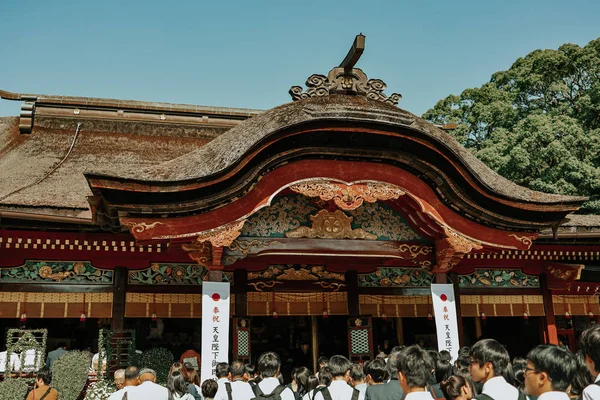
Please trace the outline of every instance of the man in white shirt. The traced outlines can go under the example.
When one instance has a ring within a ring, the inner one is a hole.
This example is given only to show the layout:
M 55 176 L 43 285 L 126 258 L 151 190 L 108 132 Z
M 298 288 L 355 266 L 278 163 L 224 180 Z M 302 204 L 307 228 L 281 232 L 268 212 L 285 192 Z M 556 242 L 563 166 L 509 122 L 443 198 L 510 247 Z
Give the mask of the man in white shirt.
M 585 357 L 585 363 L 594 379 L 594 383 L 588 386 L 582 391 L 582 400 L 600 400 L 600 325 L 595 325 L 594 327 L 590 328 L 583 332 L 580 338 L 580 349 Z
M 417 345 L 412 345 L 401 350 L 397 355 L 396 367 L 398 378 L 398 382 L 402 390 L 406 394 L 403 400 L 434 400 L 430 393 L 426 388 L 427 382 L 434 367 L 434 362 L 431 356 Z
M 536 397 L 539 400 L 568 400 L 569 397 L 566 392 L 570 385 L 574 377 L 577 367 L 575 356 L 568 350 L 554 345 L 547 344 L 538 346 L 529 352 L 527 356 L 527 364 L 525 368 L 524 377 L 525 392 L 530 396 Z
M 224 362 L 216 363 L 215 370 L 215 374 L 217 378 L 218 389 L 214 399 L 217 400 L 228 400 L 228 397 L 226 389 L 225 383 L 229 382 L 229 364 Z
M 124 386 L 120 389 L 112 394 L 107 400 L 122 400 L 125 393 L 129 393 L 130 390 L 138 386 L 139 382 L 139 372 L 138 368 L 134 366 L 131 366 L 124 370 Z
M 502 345 L 493 339 L 485 339 L 477 342 L 472 348 L 470 353 L 471 363 L 469 370 L 473 381 L 483 383 L 482 394 L 477 398 L 481 398 L 486 396 L 494 400 L 525 400 L 525 395 L 506 381 L 503 376 L 509 365 L 510 361 L 508 353 Z
M 359 400 L 364 400 L 366 390 L 368 386 L 366 382 L 366 377 L 363 368 L 363 366 L 357 363 L 352 363 L 350 370 L 350 379 L 349 384 L 355 389 L 359 391 Z
M 280 384 L 278 377 L 280 373 L 281 362 L 279 356 L 273 352 L 267 352 L 262 354 L 257 361 L 257 367 L 262 379 L 259 384 L 255 386 L 255 393 L 257 398 L 260 395 L 268 395 L 272 393 L 278 394 L 281 400 L 296 400 L 292 390 Z
M 328 367 L 332 378 L 331 384 L 327 387 L 319 391 L 315 392 L 314 400 L 359 400 L 359 391 L 349 386 L 351 362 L 343 356 L 339 355 L 335 355 L 329 359 Z
M 230 382 L 225 382 L 226 395 L 227 399 L 225 400 L 249 400 L 255 397 L 254 393 L 249 383 L 244 381 L 243 377 L 245 369 L 245 365 L 240 361 L 234 361 L 231 365 L 229 369 L 230 370 L 229 377 Z
M 140 384 L 137 386 L 129 389 L 127 393 L 128 395 L 128 400 L 166 400 L 168 397 L 168 389 L 156 383 L 156 371 L 146 368 L 139 371 L 139 378 Z

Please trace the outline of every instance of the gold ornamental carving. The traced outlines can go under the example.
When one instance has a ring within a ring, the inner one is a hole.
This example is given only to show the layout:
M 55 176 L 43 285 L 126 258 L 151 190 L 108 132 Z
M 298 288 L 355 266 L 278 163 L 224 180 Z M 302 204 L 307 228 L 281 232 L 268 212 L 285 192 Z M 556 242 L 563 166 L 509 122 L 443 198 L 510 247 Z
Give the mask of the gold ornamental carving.
M 141 233 L 147 230 L 153 229 L 154 228 L 159 225 L 163 225 L 163 223 L 158 221 L 157 221 L 150 224 L 149 224 L 145 222 L 137 222 L 139 223 L 132 222 L 127 224 L 130 228 L 131 233 Z
M 436 263 L 433 268 L 433 272 L 442 273 L 449 271 L 462 260 L 465 255 L 473 250 L 479 250 L 483 248 L 482 244 L 469 238 L 449 227 L 445 226 L 444 230 L 446 237 L 443 239 L 436 241 Z
M 225 247 L 230 246 L 233 242 L 240 234 L 241 229 L 246 221 L 245 219 L 233 222 L 217 228 L 211 230 L 203 233 L 198 236 L 196 240 L 198 242 L 210 242 L 212 246 L 217 247 Z
M 47 265 L 45 265 L 40 268 L 38 273 L 41 278 L 50 279 L 59 282 L 71 275 L 72 273 L 71 271 L 67 271 L 54 273 L 51 267 Z
M 576 280 L 580 278 L 581 272 L 585 265 L 550 265 L 546 267 L 546 269 L 550 275 L 556 279 L 564 281 L 571 281 Z
M 371 182 L 364 184 L 356 184 L 348 185 L 341 183 L 331 182 L 324 180 L 314 180 L 297 184 L 290 187 L 291 190 L 308 197 L 318 197 L 324 201 L 328 201 L 333 200 L 338 207 L 343 210 L 353 210 L 361 206 L 364 201 L 371 203 L 381 200 L 386 200 L 397 199 L 406 193 L 396 186 L 390 184 L 378 182 Z
M 212 257 L 212 251 L 210 243 L 206 242 L 200 242 L 196 241 L 189 244 L 182 245 L 183 250 L 187 251 L 189 257 L 195 261 L 200 265 L 207 267 L 211 265 Z
M 280 243 L 275 240 L 270 241 L 258 239 L 254 239 L 252 240 L 234 240 L 228 247 L 233 251 L 239 251 L 246 256 L 247 256 L 252 248 L 262 248 L 267 247 L 275 243 Z
M 444 227 L 444 231 L 455 252 L 464 254 L 468 253 L 474 249 L 479 250 L 483 248 L 482 244 L 466 237 L 453 229 L 448 227 Z
M 312 226 L 310 228 L 303 226 L 288 232 L 284 235 L 289 238 L 309 238 L 338 239 L 359 239 L 376 240 L 378 236 L 368 233 L 362 229 L 352 229 L 351 224 L 353 217 L 349 217 L 340 210 L 333 212 L 326 210 L 321 210 L 315 215 L 311 215 Z
M 285 270 L 284 269 L 283 273 L 276 278 L 277 280 L 290 281 L 299 281 L 314 280 L 318 280 L 318 277 L 312 274 L 310 270 L 305 268 L 296 269 L 294 268 L 289 268 Z
M 393 249 L 398 250 L 402 253 L 408 253 L 410 257 L 401 257 L 404 259 L 415 259 L 421 255 L 426 255 L 430 254 L 433 250 L 432 246 L 424 245 L 415 245 L 403 243 L 394 243 L 384 242 L 381 246 L 389 247 Z
M 253 287 L 256 291 L 261 292 L 264 290 L 262 289 L 271 288 L 273 287 L 277 284 L 283 284 L 283 282 L 270 281 L 264 282 L 266 281 L 261 281 L 257 282 L 249 282 L 248 285 Z
M 515 234 L 510 234 L 509 237 L 513 237 L 518 241 L 527 246 L 527 250 L 531 247 L 532 243 L 537 237 L 537 235 L 533 235 L 527 236 L 528 235 L 520 236 L 519 236 Z

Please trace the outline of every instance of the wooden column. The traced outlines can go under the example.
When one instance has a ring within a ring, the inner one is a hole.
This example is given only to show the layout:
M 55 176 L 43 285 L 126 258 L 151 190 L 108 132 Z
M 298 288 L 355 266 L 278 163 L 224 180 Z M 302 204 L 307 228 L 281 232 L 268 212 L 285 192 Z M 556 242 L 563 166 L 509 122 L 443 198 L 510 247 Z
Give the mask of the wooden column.
M 475 340 L 477 341 L 482 335 L 482 325 L 481 318 L 479 317 L 475 317 Z
M 235 303 L 235 317 L 245 317 L 247 314 L 247 271 L 244 269 L 236 269 L 234 272 L 234 281 Z
M 311 316 L 312 339 L 312 355 L 313 367 L 313 371 L 318 372 L 317 368 L 318 366 L 319 351 L 318 328 L 318 318 L 315 316 Z
M 353 270 L 347 270 L 345 274 L 345 278 L 348 290 L 347 294 L 348 298 L 348 309 L 350 317 L 354 317 L 359 316 L 359 304 L 358 281 L 357 271 Z
M 554 309 L 552 299 L 552 295 L 548 285 L 547 277 L 543 273 L 540 277 L 540 286 L 542 290 L 543 301 L 545 313 L 545 328 L 543 332 L 543 338 L 544 343 L 558 344 L 558 337 L 557 333 Z
M 458 331 L 459 343 L 461 347 L 464 346 L 465 341 L 464 338 L 464 330 L 462 318 L 459 281 L 458 273 L 452 271 L 449 275 L 450 281 L 452 282 L 454 291 L 456 312 L 457 320 Z
M 404 345 L 403 326 L 403 320 L 401 317 L 397 317 L 396 320 L 396 333 L 399 346 L 400 345 Z
M 122 331 L 124 328 L 125 308 L 128 276 L 128 271 L 126 267 L 116 267 L 114 271 L 113 301 L 112 318 L 111 329 L 114 331 Z

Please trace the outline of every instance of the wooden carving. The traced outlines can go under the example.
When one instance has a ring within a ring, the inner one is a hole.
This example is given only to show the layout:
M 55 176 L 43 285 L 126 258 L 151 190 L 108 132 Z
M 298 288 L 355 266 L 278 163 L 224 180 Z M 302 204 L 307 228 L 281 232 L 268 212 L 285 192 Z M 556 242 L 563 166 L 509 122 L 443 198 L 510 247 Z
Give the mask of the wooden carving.
M 474 249 L 482 249 L 482 244 L 466 237 L 460 233 L 446 226 L 444 230 L 446 237 L 443 239 L 436 241 L 436 263 L 433 268 L 433 272 L 439 273 L 443 273 L 448 271 L 458 264 L 463 257 Z
M 217 247 L 221 247 L 230 246 L 233 242 L 240 234 L 240 232 L 246 220 L 236 221 L 211 230 L 203 233 L 198 236 L 196 240 L 198 242 L 203 242 L 207 241 L 211 243 L 211 245 Z
M 312 238 L 335 239 L 361 239 L 376 240 L 378 236 L 368 233 L 362 229 L 352 229 L 351 224 L 353 217 L 348 217 L 340 209 L 334 212 L 330 212 L 326 210 L 321 210 L 315 215 L 310 217 L 312 223 L 312 227 L 300 227 L 294 230 L 288 232 L 284 235 L 289 238 Z
M 406 193 L 396 186 L 390 184 L 379 182 L 372 182 L 348 185 L 343 183 L 331 182 L 324 180 L 313 180 L 291 186 L 290 189 L 308 197 L 318 197 L 322 200 L 327 201 L 333 200 L 338 207 L 343 210 L 353 210 L 361 206 L 364 201 L 373 203 L 379 200 L 384 200 L 397 199 Z

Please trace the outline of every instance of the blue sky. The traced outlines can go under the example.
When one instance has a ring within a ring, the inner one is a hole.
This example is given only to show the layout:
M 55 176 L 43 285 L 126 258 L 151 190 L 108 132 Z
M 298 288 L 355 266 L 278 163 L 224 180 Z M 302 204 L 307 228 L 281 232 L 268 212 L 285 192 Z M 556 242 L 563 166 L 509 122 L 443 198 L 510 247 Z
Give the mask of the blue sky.
M 442 1 L 239 1 L 80 1 L 26 2 L 14 0 L 2 0 L 0 7 L 0 89 L 17 92 L 140 100 L 232 107 L 267 109 L 289 101 L 288 88 L 293 85 L 302 85 L 311 73 L 326 73 L 343 59 L 358 32 L 366 34 L 366 50 L 358 65 L 371 78 L 380 78 L 388 84 L 387 93 L 398 92 L 404 96 L 399 106 L 420 115 L 446 95 L 484 84 L 495 71 L 506 69 L 519 57 L 537 48 L 555 48 L 567 42 L 583 45 L 600 36 L 600 0 Z M 19 103 L 0 101 L 0 115 L 18 115 Z

